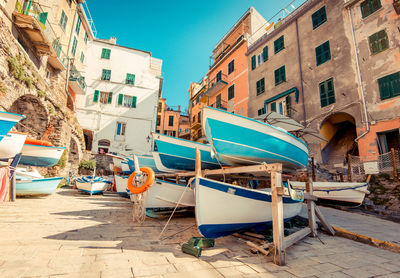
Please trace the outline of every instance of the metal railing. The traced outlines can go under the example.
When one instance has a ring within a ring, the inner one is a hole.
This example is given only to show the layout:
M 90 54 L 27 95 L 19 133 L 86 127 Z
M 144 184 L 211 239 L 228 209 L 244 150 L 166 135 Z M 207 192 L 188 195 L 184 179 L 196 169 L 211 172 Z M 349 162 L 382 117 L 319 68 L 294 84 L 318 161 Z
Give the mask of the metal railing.
M 228 76 L 226 74 L 222 74 L 222 72 L 220 76 L 216 75 L 214 78 L 209 80 L 208 85 L 208 89 L 210 89 L 216 85 L 217 83 L 222 81 L 223 82 L 228 83 Z
M 72 81 L 77 81 L 82 89 L 85 90 L 86 86 L 85 80 L 81 73 L 74 68 L 72 70 L 71 68 L 69 80 Z
M 210 106 L 218 109 L 227 110 L 227 102 L 223 100 L 219 101 L 217 101 L 210 105 Z

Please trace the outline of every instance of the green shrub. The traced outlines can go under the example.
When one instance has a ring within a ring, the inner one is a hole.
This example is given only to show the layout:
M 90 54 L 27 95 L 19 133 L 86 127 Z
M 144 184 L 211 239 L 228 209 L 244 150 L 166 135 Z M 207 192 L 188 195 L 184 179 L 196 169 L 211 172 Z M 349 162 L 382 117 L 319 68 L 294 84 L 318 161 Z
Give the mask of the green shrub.
M 29 88 L 32 88 L 32 86 L 34 82 L 33 78 L 27 74 L 21 62 L 21 58 L 22 59 L 20 55 L 18 55 L 15 57 L 11 56 L 7 58 L 8 66 L 9 70 L 14 77 L 14 78 L 23 83 Z
M 81 161 L 79 164 L 79 168 L 86 169 L 94 170 L 94 169 L 96 165 L 96 161 L 94 160 L 88 160 L 84 161 Z
M 67 149 L 64 149 L 64 151 L 60 159 L 57 164 L 61 169 L 65 168 L 67 160 Z

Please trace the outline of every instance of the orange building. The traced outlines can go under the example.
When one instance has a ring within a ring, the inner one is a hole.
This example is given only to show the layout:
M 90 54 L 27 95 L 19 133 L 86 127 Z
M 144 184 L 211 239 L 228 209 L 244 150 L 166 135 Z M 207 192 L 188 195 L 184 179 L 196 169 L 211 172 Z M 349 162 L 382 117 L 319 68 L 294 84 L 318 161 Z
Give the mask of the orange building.
M 200 142 L 205 142 L 206 138 L 203 129 L 202 131 L 201 116 L 201 111 L 203 107 L 208 105 L 208 98 L 204 94 L 208 88 L 208 81 L 205 76 L 199 83 L 193 82 L 190 84 L 189 91 L 189 113 L 188 113 L 190 124 L 190 140 Z
M 156 132 L 162 134 L 168 135 L 169 136 L 178 137 L 180 133 L 179 131 L 180 127 L 181 119 L 181 111 L 179 105 L 176 110 L 172 107 L 166 105 L 166 98 L 160 98 L 159 101 L 157 119 Z

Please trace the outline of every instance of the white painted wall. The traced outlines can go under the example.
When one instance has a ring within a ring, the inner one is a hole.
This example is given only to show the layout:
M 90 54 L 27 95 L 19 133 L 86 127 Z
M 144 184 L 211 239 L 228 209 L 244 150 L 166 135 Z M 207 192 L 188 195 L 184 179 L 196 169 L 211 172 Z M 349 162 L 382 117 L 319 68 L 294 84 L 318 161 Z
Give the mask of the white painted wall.
M 151 131 L 155 131 L 162 60 L 153 58 L 149 52 L 142 51 L 124 47 L 100 40 L 90 41 L 85 63 L 86 67 L 85 74 L 85 79 L 87 86 L 86 95 L 77 95 L 77 119 L 84 129 L 94 130 L 93 152 L 98 152 L 98 141 L 102 139 L 110 140 L 111 144 L 109 151 L 121 154 L 144 153 L 151 151 L 151 140 L 146 140 Z M 137 103 L 136 108 L 127 108 L 118 105 L 118 94 L 137 96 Z M 99 102 L 95 103 L 93 99 L 95 90 L 113 93 L 112 104 L 103 104 Z M 116 135 L 117 122 L 123 122 L 127 124 L 125 137 Z M 102 69 L 111 69 L 111 81 L 101 80 Z M 125 85 L 126 73 L 135 74 L 135 85 Z M 101 53 L 103 48 L 111 49 L 110 59 L 101 59 Z

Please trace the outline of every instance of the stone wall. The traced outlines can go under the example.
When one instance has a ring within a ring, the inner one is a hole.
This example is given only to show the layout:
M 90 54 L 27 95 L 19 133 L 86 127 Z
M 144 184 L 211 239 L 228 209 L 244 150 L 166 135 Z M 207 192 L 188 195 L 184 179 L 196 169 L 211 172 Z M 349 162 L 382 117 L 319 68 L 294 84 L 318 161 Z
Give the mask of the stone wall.
M 67 103 L 68 95 L 65 89 L 65 71 L 58 71 L 51 68 L 47 63 L 47 57 L 42 57 L 40 68 L 46 67 L 47 71 L 39 70 L 32 62 L 20 44 L 18 43 L 5 22 L 6 18 L 0 17 L 0 110 L 22 114 L 26 115 L 26 119 L 16 126 L 17 131 L 27 132 L 30 137 L 47 140 L 51 142 L 56 146 L 66 146 L 66 151 L 58 165 L 48 169 L 42 169 L 43 174 L 65 175 L 71 167 L 76 170 L 80 159 L 82 159 L 85 148 L 84 138 L 82 129 L 79 124 L 72 111 L 67 108 Z M 69 159 L 71 145 L 74 147 L 72 151 L 73 159 Z

